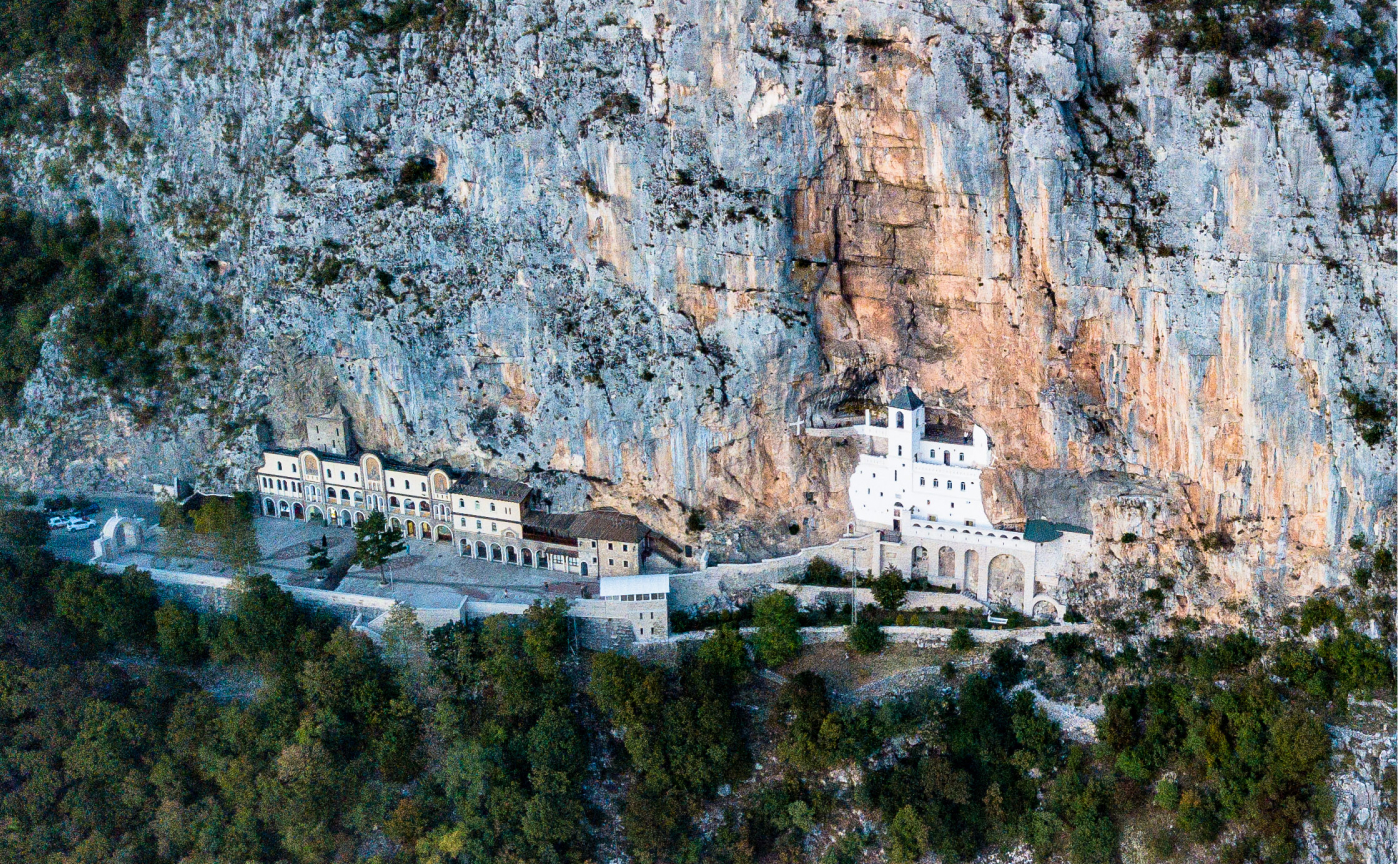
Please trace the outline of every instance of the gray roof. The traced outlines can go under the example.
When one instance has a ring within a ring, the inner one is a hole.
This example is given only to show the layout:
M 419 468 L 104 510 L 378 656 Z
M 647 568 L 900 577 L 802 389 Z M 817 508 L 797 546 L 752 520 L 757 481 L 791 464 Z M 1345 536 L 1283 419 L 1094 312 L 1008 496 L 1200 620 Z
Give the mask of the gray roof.
M 532 488 L 527 484 L 492 476 L 477 472 L 473 472 L 464 476 L 453 484 L 450 491 L 454 494 L 464 494 L 479 497 L 522 504 L 532 493 Z
M 910 388 L 906 386 L 890 403 L 890 407 L 902 410 L 912 411 L 924 406 L 923 402 Z
M 593 510 L 575 515 L 571 529 L 575 537 L 634 543 L 640 543 L 647 532 L 646 527 L 637 517 L 611 510 Z

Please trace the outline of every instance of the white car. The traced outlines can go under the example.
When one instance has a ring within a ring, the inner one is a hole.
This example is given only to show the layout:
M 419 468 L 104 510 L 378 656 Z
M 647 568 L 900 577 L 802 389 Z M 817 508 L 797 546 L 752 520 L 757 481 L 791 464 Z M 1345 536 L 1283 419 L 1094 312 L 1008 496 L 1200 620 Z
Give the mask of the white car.
M 68 520 L 65 527 L 67 532 L 79 531 L 94 527 L 95 523 L 93 520 L 79 517 L 75 517 Z
M 66 526 L 70 519 L 69 516 L 60 515 L 58 516 L 53 516 L 48 518 L 48 526 L 51 528 L 58 528 Z

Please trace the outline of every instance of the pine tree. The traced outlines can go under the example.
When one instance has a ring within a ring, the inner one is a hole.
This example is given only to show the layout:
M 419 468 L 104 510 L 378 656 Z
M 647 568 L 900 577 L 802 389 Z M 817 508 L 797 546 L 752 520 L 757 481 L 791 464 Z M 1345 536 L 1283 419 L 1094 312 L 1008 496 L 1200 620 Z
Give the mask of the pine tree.
M 366 569 L 379 569 L 382 584 L 388 584 L 386 564 L 390 558 L 407 548 L 400 529 L 388 525 L 382 512 L 374 512 L 364 521 L 354 527 L 356 545 L 353 561 Z

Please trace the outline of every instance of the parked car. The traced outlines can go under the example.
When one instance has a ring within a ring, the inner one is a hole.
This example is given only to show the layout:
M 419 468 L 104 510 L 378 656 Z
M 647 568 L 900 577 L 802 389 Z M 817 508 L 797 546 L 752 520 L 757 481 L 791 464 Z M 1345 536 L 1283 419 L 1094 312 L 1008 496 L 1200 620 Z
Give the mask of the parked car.
M 95 522 L 90 519 L 79 517 L 74 517 L 69 519 L 66 525 L 66 530 L 70 532 L 84 530 L 90 528 L 95 527 Z
M 68 522 L 70 517 L 63 515 L 58 515 L 52 516 L 48 519 L 48 526 L 51 528 L 56 528 L 65 527 Z

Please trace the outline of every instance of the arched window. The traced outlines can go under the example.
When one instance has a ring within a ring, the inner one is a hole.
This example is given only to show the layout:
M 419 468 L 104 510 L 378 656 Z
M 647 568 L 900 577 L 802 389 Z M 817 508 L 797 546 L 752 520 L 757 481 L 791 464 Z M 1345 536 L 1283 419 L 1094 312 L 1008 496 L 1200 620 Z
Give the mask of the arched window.
M 521 557 L 523 566 L 528 567 L 533 567 L 533 559 L 531 550 L 526 548 L 521 551 Z
M 920 479 L 920 486 L 925 486 L 925 477 L 923 477 L 918 479 Z
M 502 548 L 497 544 L 493 544 L 491 547 L 491 559 L 495 561 L 502 561 Z
M 960 488 L 963 492 L 966 488 L 966 483 L 961 481 Z
M 399 499 L 395 496 L 390 496 L 389 498 L 390 506 L 397 508 L 400 504 Z
M 485 543 L 481 542 L 477 542 L 476 547 L 476 557 L 484 559 L 487 555 Z
M 899 411 L 895 412 L 896 416 L 896 428 L 900 429 L 904 428 L 904 417 L 903 412 Z M 900 454 L 901 456 L 901 449 Z

